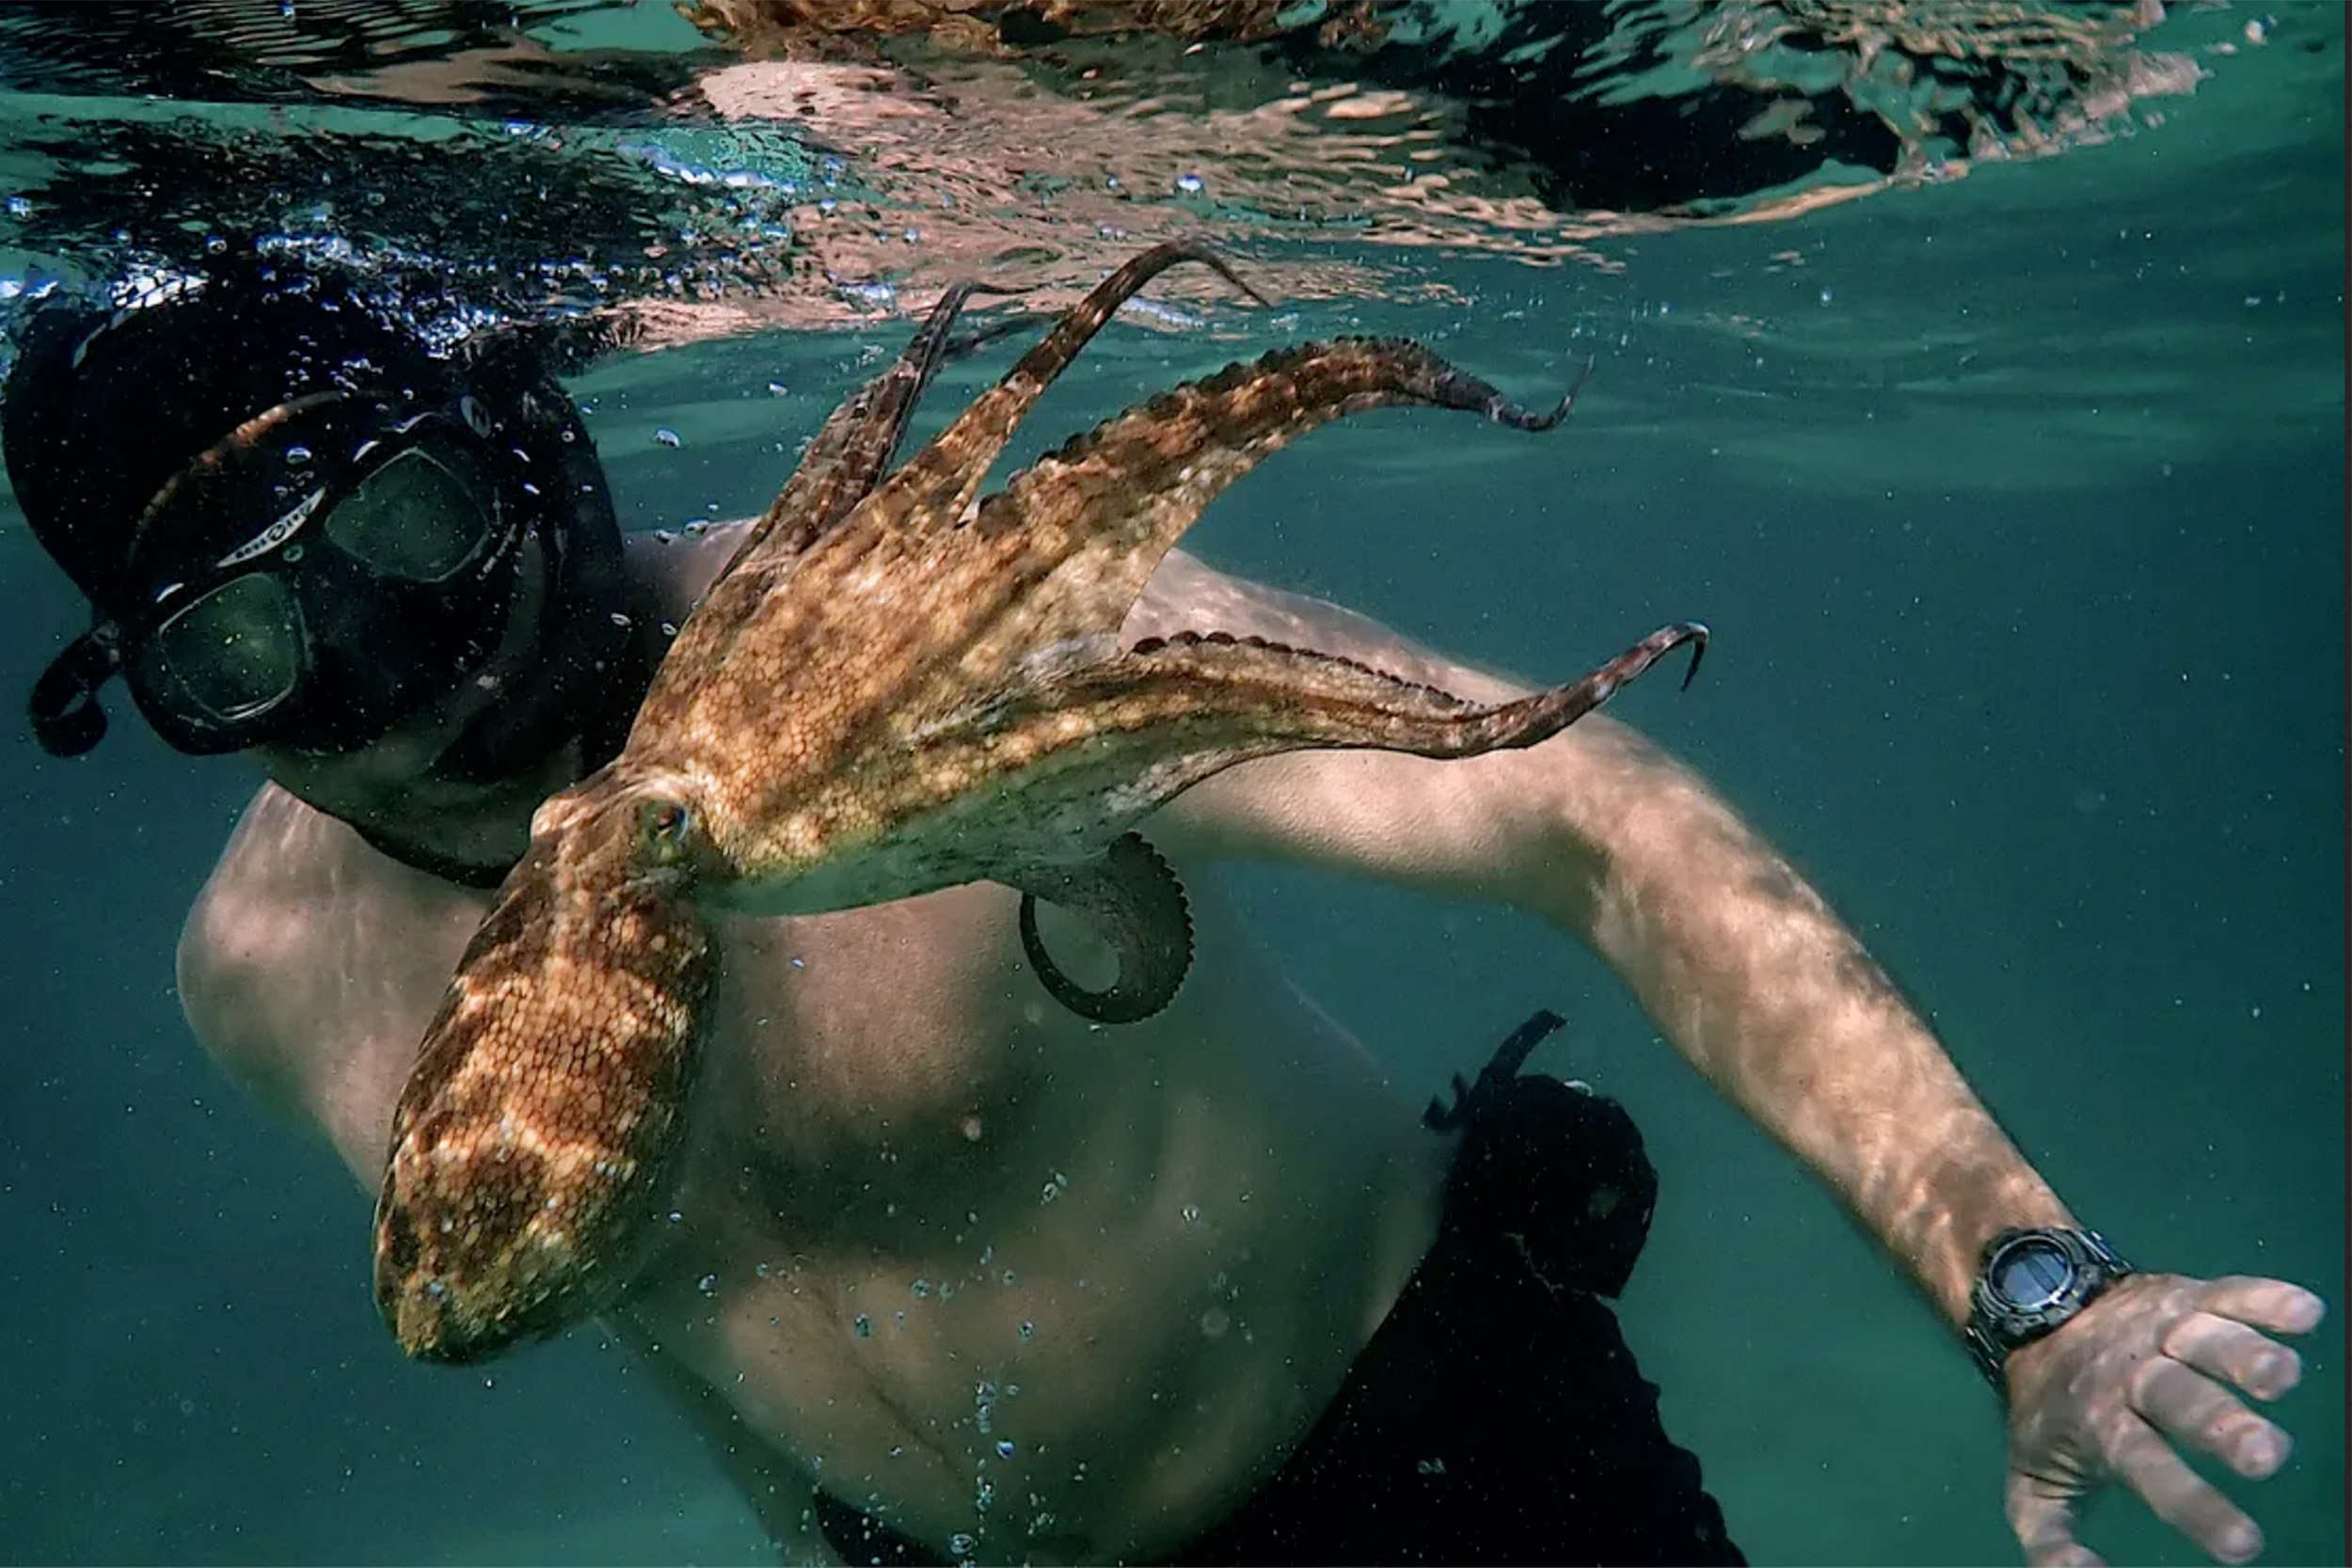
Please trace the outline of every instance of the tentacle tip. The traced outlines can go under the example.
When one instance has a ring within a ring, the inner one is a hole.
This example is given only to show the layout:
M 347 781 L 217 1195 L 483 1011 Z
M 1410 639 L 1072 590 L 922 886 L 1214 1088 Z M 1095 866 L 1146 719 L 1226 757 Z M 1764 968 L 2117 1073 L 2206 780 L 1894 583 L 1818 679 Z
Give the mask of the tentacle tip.
M 1684 638 L 1692 646 L 1692 657 L 1678 690 L 1687 690 L 1697 673 L 1711 634 L 1708 626 L 1704 622 L 1692 621 L 1684 625 Z
M 1597 361 L 1588 356 L 1561 399 L 1550 410 L 1543 414 L 1526 418 L 1522 428 L 1539 432 L 1556 428 L 1566 420 L 1594 372 Z
M 1277 306 L 1277 301 L 1261 291 L 1232 269 L 1220 263 L 1218 269 L 1222 277 L 1243 296 L 1260 308 L 1274 309 Z
M 1597 367 L 1597 358 L 1588 355 L 1575 375 L 1556 408 L 1547 419 L 1545 428 L 1555 426 L 1565 420 L 1578 399 L 1583 392 Z
M 1194 243 L 1190 248 L 1192 257 L 1212 268 L 1241 294 L 1263 308 L 1273 309 L 1277 302 L 1261 292 L 1236 270 L 1219 252 L 1204 245 Z

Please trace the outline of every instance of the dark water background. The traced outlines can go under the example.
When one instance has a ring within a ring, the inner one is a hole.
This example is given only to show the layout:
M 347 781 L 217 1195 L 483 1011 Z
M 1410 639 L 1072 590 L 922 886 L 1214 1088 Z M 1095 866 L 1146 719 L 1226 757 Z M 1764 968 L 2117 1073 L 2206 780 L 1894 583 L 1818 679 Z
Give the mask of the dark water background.
M 2293 1465 L 2247 1497 L 2281 1563 L 2344 1560 L 2345 609 L 2343 19 L 2282 7 L 2317 50 L 2213 80 L 2137 137 L 1772 225 L 1666 234 L 1616 246 L 1617 272 L 1449 262 L 1463 305 L 1317 309 L 1282 327 L 1218 318 L 1260 339 L 1354 327 L 1415 333 L 1533 402 L 1592 349 L 1599 371 L 1566 430 L 1539 439 L 1432 416 L 1387 413 L 1315 436 L 1235 489 L 1192 538 L 1211 562 L 1338 598 L 1466 657 L 1533 676 L 1577 671 L 1667 618 L 1706 617 L 1718 641 L 1695 687 L 1637 686 L 1619 711 L 1700 765 L 1815 879 L 1932 1018 L 1959 1063 L 2074 1210 L 2145 1266 L 2302 1280 L 2334 1307 L 2280 1418 L 2300 1443 Z M 364 1199 L 334 1157 L 260 1116 L 195 1050 L 170 989 L 177 924 L 253 783 L 238 765 L 175 758 L 128 722 L 100 754 L 63 766 L 0 726 L 0 1558 L 28 1560 L 729 1560 L 753 1553 L 757 1533 L 690 1436 L 588 1335 L 471 1373 L 405 1365 L 369 1307 Z M 1408 1086 L 1434 1085 L 1538 1004 L 1571 1018 L 1534 1065 L 1592 1079 L 1636 1111 L 1664 1178 L 1656 1230 L 1624 1307 L 1629 1335 L 1747 1550 L 1760 1561 L 2014 1561 L 2000 1507 L 2000 1412 L 1947 1333 L 1819 1188 L 1698 1084 L 1594 959 L 1527 919 L 1270 868 L 1227 877 L 1266 942 Z M 897 320 L 850 336 L 737 340 L 607 366 L 580 383 L 628 519 L 645 527 L 757 509 L 866 344 L 897 345 Z M 1228 353 L 1118 326 L 1034 420 L 1041 443 Z M 8 682 L 27 681 L 82 613 L 20 527 L 0 531 Z M 2088 1538 L 2118 1562 L 2199 1560 L 2137 1502 L 2094 1507 Z M 948 375 L 934 409 L 975 388 L 1004 356 Z

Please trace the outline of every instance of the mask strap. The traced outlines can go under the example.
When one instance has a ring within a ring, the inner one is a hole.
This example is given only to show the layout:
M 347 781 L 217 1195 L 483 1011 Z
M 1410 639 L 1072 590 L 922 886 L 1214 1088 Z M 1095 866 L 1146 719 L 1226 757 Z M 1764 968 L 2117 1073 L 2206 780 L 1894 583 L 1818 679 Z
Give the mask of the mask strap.
M 373 850 L 441 880 L 478 890 L 495 890 L 501 885 L 516 862 L 485 865 L 471 863 L 420 847 L 404 844 L 388 835 L 356 822 L 346 823 Z
M 116 623 L 106 620 L 74 640 L 38 677 L 30 693 L 29 715 L 35 736 L 45 752 L 54 756 L 68 757 L 83 754 L 98 744 L 107 731 L 108 720 L 95 694 L 121 666 L 120 630 Z

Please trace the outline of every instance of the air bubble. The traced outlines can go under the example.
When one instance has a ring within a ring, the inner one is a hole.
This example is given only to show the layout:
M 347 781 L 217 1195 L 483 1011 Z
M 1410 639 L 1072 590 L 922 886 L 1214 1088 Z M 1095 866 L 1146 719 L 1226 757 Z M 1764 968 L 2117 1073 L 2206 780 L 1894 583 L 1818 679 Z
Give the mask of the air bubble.
M 678 448 L 682 446 L 682 439 L 676 432 L 667 427 L 659 427 L 654 434 L 654 438 L 657 443 L 671 448 Z

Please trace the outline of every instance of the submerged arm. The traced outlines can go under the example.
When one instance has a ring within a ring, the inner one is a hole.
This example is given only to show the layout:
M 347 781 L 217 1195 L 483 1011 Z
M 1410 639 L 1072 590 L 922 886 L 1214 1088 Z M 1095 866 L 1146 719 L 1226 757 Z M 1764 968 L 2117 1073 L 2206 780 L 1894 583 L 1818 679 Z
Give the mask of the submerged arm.
M 1300 861 L 1452 896 L 1495 900 L 1534 911 L 1589 942 L 1624 978 L 1676 1048 L 1723 1094 L 1822 1178 L 1912 1274 L 1952 1323 L 1965 1320 L 1968 1290 L 1984 1240 L 2007 1225 L 2070 1224 L 2065 1208 L 1994 1123 L 1926 1026 L 1818 893 L 1700 777 L 1623 725 L 1597 715 L 1533 749 L 1442 764 L 1380 752 L 1305 752 L 1246 765 L 1202 785 L 1164 813 L 1153 832 L 1171 849 Z M 1325 605 L 1237 583 L 1178 558 L 1129 634 L 1204 623 L 1336 652 L 1485 701 L 1517 694 L 1517 688 L 1438 657 L 1360 618 Z
M 1920 1019 L 1817 892 L 1702 779 L 1622 725 L 1595 715 L 1536 747 L 1447 764 L 1377 753 L 1299 753 L 1239 767 L 1176 802 L 1157 835 L 1171 847 L 1300 860 L 1449 895 L 1510 902 L 1586 939 L 1626 979 L 1672 1043 L 1715 1087 L 1824 1180 L 1922 1287 L 1950 1323 L 1962 1324 L 1984 1243 L 2003 1227 L 2071 1224 L 2063 1205 L 1996 1125 Z M 2183 1457 L 2200 1449 L 2249 1480 L 2274 1474 L 2293 1449 L 2288 1435 L 2238 1397 L 2274 1401 L 2300 1380 L 2300 1358 L 2272 1337 L 2309 1332 L 2325 1310 L 2319 1298 L 2288 1281 L 2246 1277 L 2202 1280 L 2148 1272 L 2122 1279 L 2059 1329 L 2008 1356 L 2007 1516 L 2030 1563 L 2097 1563 L 2076 1533 L 2082 1501 L 2106 1480 L 2118 1480 L 2217 1558 L 2242 1562 L 2261 1549 L 2260 1528 Z M 1236 630 L 1309 643 L 1486 701 L 1513 694 L 1501 683 L 1438 659 L 1359 617 L 1232 583 L 1189 562 L 1191 612 L 1209 611 Z M 1185 595 L 1174 586 L 1151 615 L 1183 616 Z

